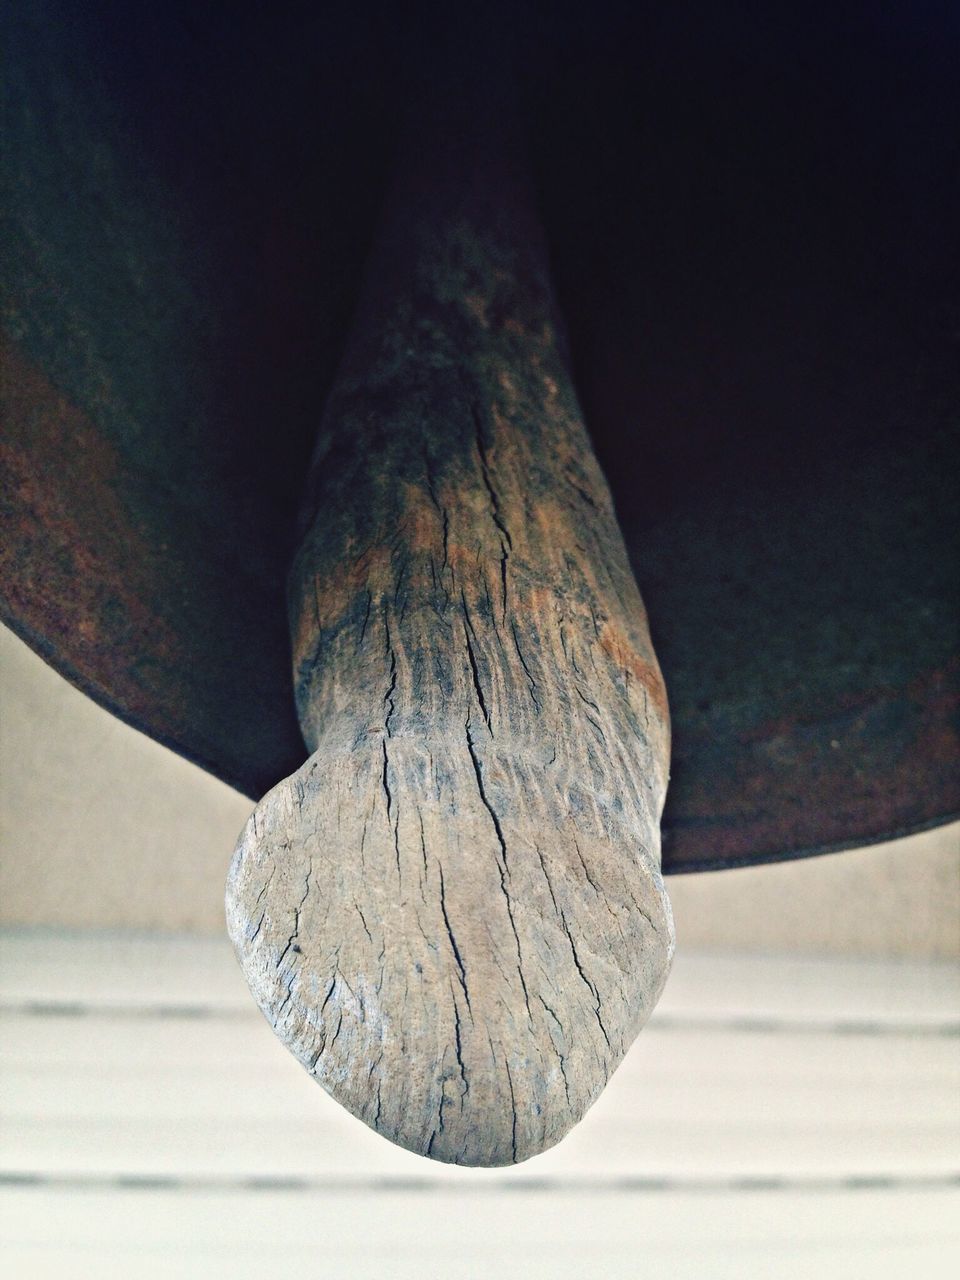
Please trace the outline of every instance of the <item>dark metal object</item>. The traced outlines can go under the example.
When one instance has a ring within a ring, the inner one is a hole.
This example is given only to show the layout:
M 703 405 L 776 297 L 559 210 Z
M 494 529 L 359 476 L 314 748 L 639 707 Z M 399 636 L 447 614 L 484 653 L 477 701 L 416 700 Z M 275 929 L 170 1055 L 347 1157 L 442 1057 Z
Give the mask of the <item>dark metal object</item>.
M 726 5 L 721 19 L 680 13 L 658 25 L 608 9 L 582 30 L 561 12 L 521 33 L 534 160 L 585 413 L 617 501 L 670 694 L 675 733 L 673 779 L 664 825 L 664 870 L 680 871 L 788 858 L 876 840 L 943 821 L 959 812 L 954 434 L 960 397 L 955 229 L 960 213 L 947 121 L 959 119 L 956 16 L 920 19 L 906 3 L 875 19 L 866 6 L 762 26 Z M 400 82 L 392 49 L 400 36 L 374 14 L 300 16 L 293 7 L 222 21 L 171 5 L 80 14 L 52 3 L 8 8 L 5 132 L 3 534 L 0 558 L 4 618 L 55 667 L 116 714 L 255 797 L 293 770 L 305 754 L 294 719 L 282 593 L 308 451 L 334 370 L 386 175 Z

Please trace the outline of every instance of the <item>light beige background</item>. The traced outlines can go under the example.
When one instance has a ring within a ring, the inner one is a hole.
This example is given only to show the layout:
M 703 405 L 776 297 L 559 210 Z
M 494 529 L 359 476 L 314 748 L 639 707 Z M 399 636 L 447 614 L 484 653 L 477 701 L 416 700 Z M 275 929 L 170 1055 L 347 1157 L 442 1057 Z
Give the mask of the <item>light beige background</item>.
M 223 932 L 223 883 L 234 843 L 253 806 L 248 800 L 107 714 L 61 679 L 12 634 L 0 628 L 0 831 L 0 924 L 42 924 L 71 927 L 112 927 L 212 934 Z M 946 958 L 960 956 L 960 823 L 872 848 L 781 865 L 671 878 L 669 886 L 681 947 Z

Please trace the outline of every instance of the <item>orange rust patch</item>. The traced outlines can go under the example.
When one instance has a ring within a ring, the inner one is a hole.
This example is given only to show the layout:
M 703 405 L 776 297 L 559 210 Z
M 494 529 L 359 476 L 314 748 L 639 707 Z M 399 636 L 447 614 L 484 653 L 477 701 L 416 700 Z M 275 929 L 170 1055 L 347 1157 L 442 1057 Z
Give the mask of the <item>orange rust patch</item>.
M 508 410 L 514 407 L 518 398 L 516 385 L 512 377 L 508 371 L 504 370 L 500 370 L 498 374 L 498 380 L 500 387 L 506 398 Z
M 348 615 L 363 615 L 367 592 L 375 602 L 395 592 L 397 572 L 394 556 L 400 552 L 407 563 L 406 578 L 408 586 L 426 572 L 427 557 L 432 556 L 437 560 L 442 554 L 443 537 L 441 516 L 428 493 L 416 484 L 405 483 L 402 490 L 403 510 L 391 544 L 380 542 L 359 551 L 353 540 L 338 553 L 323 545 L 318 559 L 313 539 L 308 539 L 295 566 L 294 576 L 300 595 L 293 623 L 293 647 L 295 663 L 313 654 L 320 631 L 335 628 Z M 451 541 L 448 551 L 450 563 L 464 562 L 468 554 L 475 559 L 476 548 L 459 547 Z M 441 497 L 455 522 L 455 503 Z
M 599 642 L 600 646 L 616 665 L 626 672 L 645 689 L 650 701 L 664 721 L 669 723 L 669 709 L 666 689 L 659 667 L 655 659 L 651 662 L 638 652 L 630 643 L 624 631 L 608 620 L 601 624 Z
M 429 554 L 435 552 L 442 541 L 442 518 L 431 498 L 421 487 L 406 482 L 402 488 L 404 513 L 403 520 L 403 531 L 411 553 L 416 554 Z
M 391 579 L 391 553 L 388 547 L 376 544 L 357 555 L 345 550 L 342 556 L 324 556 L 324 565 L 314 570 L 295 567 L 297 587 L 299 592 L 299 607 L 294 610 L 292 645 L 295 664 L 313 652 L 321 631 L 336 626 L 350 611 L 356 611 L 360 597 L 368 591 L 376 599 L 387 590 Z M 309 558 L 311 543 L 306 544 Z
M 544 547 L 553 551 L 554 555 L 577 548 L 577 534 L 570 506 L 543 495 L 538 498 L 533 509 L 533 516 L 538 529 L 534 539 L 539 539 Z M 583 562 L 584 575 L 592 577 L 592 566 L 583 561 L 582 553 L 578 553 L 578 561 Z
M 5 480 L 6 531 L 0 547 L 0 572 L 11 616 L 108 701 L 121 704 L 126 712 L 147 720 L 156 715 L 157 698 L 164 702 L 166 719 L 186 727 L 192 711 L 185 691 L 162 685 L 174 671 L 191 667 L 178 634 L 150 601 L 177 601 L 177 567 L 144 537 L 143 528 L 121 495 L 121 461 L 92 420 L 66 398 L 8 337 L 0 337 L 0 359 L 3 367 L 2 410 L 5 432 L 0 451 Z M 151 672 L 149 688 L 134 674 L 138 662 Z
M 486 298 L 477 293 L 463 295 L 463 302 L 466 309 L 484 329 L 489 329 L 489 321 L 487 311 L 488 303 Z

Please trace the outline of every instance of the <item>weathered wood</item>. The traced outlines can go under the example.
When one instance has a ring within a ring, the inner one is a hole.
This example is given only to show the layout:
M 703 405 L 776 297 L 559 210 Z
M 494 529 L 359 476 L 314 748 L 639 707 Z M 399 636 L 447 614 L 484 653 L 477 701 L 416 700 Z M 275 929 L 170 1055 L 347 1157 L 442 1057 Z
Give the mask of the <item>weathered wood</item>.
M 563 356 L 540 236 L 522 182 L 506 166 L 477 156 L 469 173 L 407 178 L 384 223 L 350 350 L 322 426 L 290 591 L 298 711 L 311 759 L 264 798 L 241 837 L 228 881 L 229 930 L 253 993 L 279 1036 L 326 1090 L 377 1131 L 415 1152 L 462 1164 L 493 1165 L 524 1160 L 558 1141 L 593 1103 L 647 1017 L 664 983 L 673 951 L 672 918 L 659 871 L 659 822 L 668 778 L 669 724 L 664 688 L 607 486 L 590 446 Z

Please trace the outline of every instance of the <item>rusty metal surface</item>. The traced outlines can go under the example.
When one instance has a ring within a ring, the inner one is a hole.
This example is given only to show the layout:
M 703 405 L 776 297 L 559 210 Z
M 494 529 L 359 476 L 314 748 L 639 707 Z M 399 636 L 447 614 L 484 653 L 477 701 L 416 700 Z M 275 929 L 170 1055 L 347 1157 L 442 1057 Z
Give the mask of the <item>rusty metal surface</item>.
M 951 50 L 958 48 L 955 17 L 931 11 L 922 23 L 905 3 L 873 21 L 863 6 L 764 27 L 735 5 L 711 20 L 682 7 L 658 24 L 612 5 L 584 32 L 571 17 L 525 33 L 543 59 L 529 85 L 534 156 L 581 395 L 647 603 L 675 719 L 673 780 L 664 823 L 664 870 L 694 870 L 801 856 L 916 830 L 958 813 L 956 432 L 959 404 L 956 170 L 945 160 L 944 120 L 960 117 Z M 338 359 L 384 175 L 393 105 L 379 80 L 385 48 L 344 17 L 335 57 L 321 38 L 330 19 L 282 7 L 265 33 L 256 15 L 222 28 L 209 14 L 187 22 L 176 6 L 150 6 L 105 42 L 95 18 L 48 3 L 8 9 L 4 259 L 2 616 L 50 663 L 111 711 L 255 797 L 291 770 L 304 753 L 293 715 L 283 589 L 297 498 L 320 408 Z

